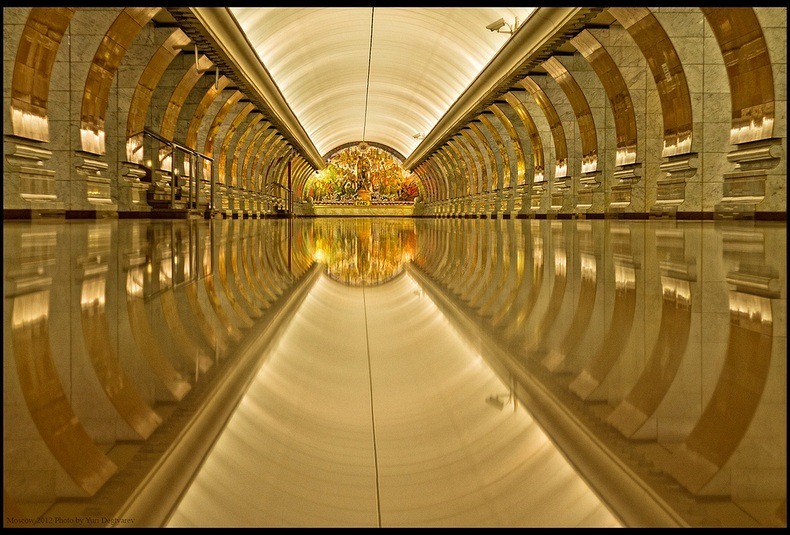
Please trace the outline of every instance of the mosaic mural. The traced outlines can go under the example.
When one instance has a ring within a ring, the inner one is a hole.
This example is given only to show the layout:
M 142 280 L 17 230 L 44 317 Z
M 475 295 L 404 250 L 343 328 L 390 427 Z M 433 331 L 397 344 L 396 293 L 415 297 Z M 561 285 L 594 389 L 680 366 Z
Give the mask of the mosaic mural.
M 419 195 L 419 180 L 414 174 L 406 172 L 397 158 L 384 150 L 363 143 L 342 150 L 333 155 L 325 169 L 314 174 L 307 183 L 307 196 L 315 204 L 371 204 L 412 203 Z

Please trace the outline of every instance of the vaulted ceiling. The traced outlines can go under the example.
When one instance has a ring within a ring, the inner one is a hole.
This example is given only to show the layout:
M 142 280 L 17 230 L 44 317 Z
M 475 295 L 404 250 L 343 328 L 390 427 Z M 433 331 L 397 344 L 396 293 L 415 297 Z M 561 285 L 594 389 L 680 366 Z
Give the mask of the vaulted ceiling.
M 505 44 L 512 35 L 489 30 L 488 25 L 501 18 L 511 26 L 528 18 L 534 8 L 388 8 L 376 7 L 286 8 L 245 8 L 229 9 L 320 155 L 325 155 L 336 147 L 361 141 L 386 145 L 407 157 Z

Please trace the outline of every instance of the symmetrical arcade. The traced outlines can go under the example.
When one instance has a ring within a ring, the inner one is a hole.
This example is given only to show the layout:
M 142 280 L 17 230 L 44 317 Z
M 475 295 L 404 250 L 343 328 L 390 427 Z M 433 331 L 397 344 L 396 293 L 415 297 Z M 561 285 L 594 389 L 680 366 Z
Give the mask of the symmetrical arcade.
M 461 97 L 404 162 L 405 170 L 420 177 L 425 195 L 414 206 L 415 215 L 466 217 L 691 217 L 729 216 L 773 218 L 786 213 L 786 9 L 739 7 L 695 8 L 538 8 L 500 51 L 497 66 L 509 61 L 504 79 L 484 70 L 476 84 L 491 88 L 471 105 Z M 5 211 L 20 216 L 60 213 L 75 217 L 114 214 L 131 217 L 151 212 L 183 217 L 184 211 L 231 217 L 258 217 L 276 213 L 311 214 L 305 187 L 310 177 L 325 166 L 326 155 L 320 156 L 295 120 L 283 119 L 283 106 L 248 86 L 188 8 L 35 8 L 4 8 L 5 57 L 4 88 Z

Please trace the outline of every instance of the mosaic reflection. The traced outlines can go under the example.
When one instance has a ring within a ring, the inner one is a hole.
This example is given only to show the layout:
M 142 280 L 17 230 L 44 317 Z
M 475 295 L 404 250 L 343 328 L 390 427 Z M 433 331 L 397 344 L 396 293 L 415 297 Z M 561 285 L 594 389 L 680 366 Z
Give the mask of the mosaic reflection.
M 320 218 L 313 220 L 312 225 L 300 225 L 305 235 L 305 242 L 314 259 L 324 264 L 326 273 L 330 278 L 349 286 L 366 286 L 380 284 L 392 279 L 403 271 L 403 266 L 411 260 L 415 254 L 416 240 L 414 220 L 405 218 L 379 220 L 368 218 L 354 218 L 337 220 Z
M 658 507 L 684 526 L 786 526 L 786 225 L 765 222 L 732 222 L 319 218 L 290 220 L 5 222 L 4 228 L 4 522 L 8 525 L 77 525 L 75 519 L 114 519 L 154 470 L 171 473 L 161 464 L 184 439 L 183 432 L 229 375 L 246 370 L 248 349 L 267 327 L 283 320 L 283 308 L 322 271 L 347 286 L 382 285 L 407 269 L 450 319 L 468 320 L 461 329 L 492 366 L 542 426 L 601 496 L 625 522 Z M 613 471 L 646 491 L 649 498 L 629 500 L 622 488 L 612 490 L 603 479 L 617 480 Z M 577 427 L 589 442 L 564 443 L 563 426 Z M 562 417 L 553 417 L 535 402 L 537 390 Z M 597 464 L 589 459 L 592 449 L 613 464 Z M 137 525 L 148 525 L 143 513 L 134 517 Z M 172 473 L 189 470 L 178 463 Z

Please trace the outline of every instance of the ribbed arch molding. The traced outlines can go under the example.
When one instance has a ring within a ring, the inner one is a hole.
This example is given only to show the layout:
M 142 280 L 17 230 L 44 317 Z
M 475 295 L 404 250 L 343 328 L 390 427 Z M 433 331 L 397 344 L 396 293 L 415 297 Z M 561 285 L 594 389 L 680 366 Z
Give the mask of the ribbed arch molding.
M 414 134 L 428 133 L 508 39 L 508 35 L 489 31 L 486 26 L 500 18 L 512 24 L 526 19 L 534 8 L 366 8 L 230 8 L 232 12 L 319 152 L 323 154 L 344 143 L 360 140 L 385 144 L 408 157 L 420 141 Z M 369 96 L 367 100 L 369 53 L 371 46 L 371 12 L 373 17 L 370 63 Z

